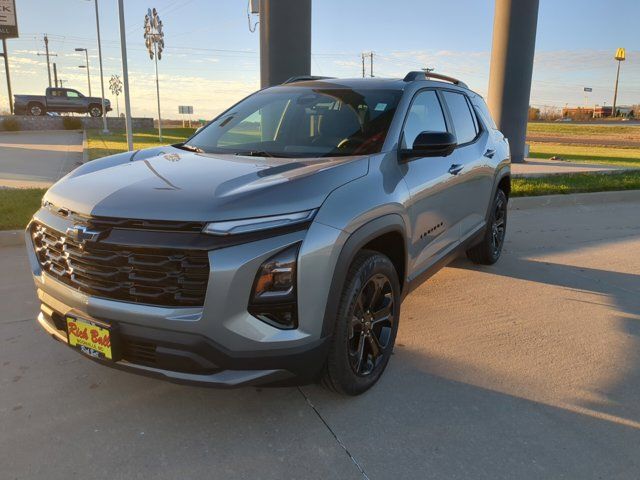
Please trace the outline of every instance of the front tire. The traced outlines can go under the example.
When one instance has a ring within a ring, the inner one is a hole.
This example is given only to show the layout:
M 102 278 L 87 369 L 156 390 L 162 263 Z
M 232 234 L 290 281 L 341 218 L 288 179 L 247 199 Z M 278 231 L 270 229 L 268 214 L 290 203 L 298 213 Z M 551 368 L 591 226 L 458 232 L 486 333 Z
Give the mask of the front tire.
M 322 383 L 328 388 L 342 394 L 353 395 L 361 394 L 373 386 L 379 379 L 386 367 L 393 349 L 397 332 L 400 312 L 400 286 L 397 273 L 391 261 L 386 256 L 374 251 L 363 250 L 356 257 L 349 269 L 340 300 L 337 317 L 329 351 L 322 377 Z
M 502 250 L 506 233 L 507 219 L 507 206 L 508 198 L 503 190 L 498 189 L 494 198 L 491 211 L 488 222 L 482 242 L 474 246 L 466 252 L 469 259 L 478 264 L 491 265 L 497 262 L 501 255 Z
M 89 113 L 91 117 L 101 117 L 102 115 L 102 110 L 101 106 L 97 105 L 91 105 L 89 108 Z

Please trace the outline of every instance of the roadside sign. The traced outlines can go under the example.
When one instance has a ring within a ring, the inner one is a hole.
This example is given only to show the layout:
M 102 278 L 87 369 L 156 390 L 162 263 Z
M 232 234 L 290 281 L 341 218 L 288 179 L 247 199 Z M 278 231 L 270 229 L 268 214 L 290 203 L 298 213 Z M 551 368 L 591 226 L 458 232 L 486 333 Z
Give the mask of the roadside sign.
M 15 0 L 0 0 L 0 38 L 4 39 L 11 38 L 18 38 L 18 33 L 17 18 L 15 4 Z
M 591 92 L 594 90 L 590 87 L 584 87 L 584 92 Z
M 179 106 L 179 114 L 193 114 L 193 106 Z

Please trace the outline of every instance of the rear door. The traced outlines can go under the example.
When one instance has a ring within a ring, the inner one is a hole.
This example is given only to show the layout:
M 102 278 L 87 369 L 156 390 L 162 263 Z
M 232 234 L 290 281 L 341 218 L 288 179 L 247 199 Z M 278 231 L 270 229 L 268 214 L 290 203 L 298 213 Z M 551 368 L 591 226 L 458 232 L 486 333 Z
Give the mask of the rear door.
M 48 110 L 58 112 L 63 111 L 67 111 L 66 92 L 64 89 L 55 88 L 47 89 L 46 96 L 47 106 Z
M 455 185 L 458 179 L 450 173 L 451 161 L 450 157 L 420 157 L 399 164 L 410 193 L 410 203 L 408 207 L 411 224 L 411 256 L 410 275 L 414 276 L 427 268 L 456 245 L 459 239 L 459 224 L 463 213 L 459 207 Z M 447 121 L 437 92 L 433 89 L 424 89 L 415 94 L 405 120 L 401 141 L 401 148 L 411 148 L 417 135 L 424 131 L 440 132 L 449 131 Z
M 481 228 L 484 224 L 492 190 L 494 170 L 489 160 L 495 153 L 491 148 L 491 141 L 489 133 L 479 120 L 477 115 L 467 95 L 460 91 L 444 90 L 441 92 L 448 112 L 451 125 L 455 134 L 458 145 L 453 154 L 449 157 L 451 164 L 457 165 L 459 172 L 456 176 L 456 202 L 461 212 L 460 225 L 460 239 L 464 240 Z

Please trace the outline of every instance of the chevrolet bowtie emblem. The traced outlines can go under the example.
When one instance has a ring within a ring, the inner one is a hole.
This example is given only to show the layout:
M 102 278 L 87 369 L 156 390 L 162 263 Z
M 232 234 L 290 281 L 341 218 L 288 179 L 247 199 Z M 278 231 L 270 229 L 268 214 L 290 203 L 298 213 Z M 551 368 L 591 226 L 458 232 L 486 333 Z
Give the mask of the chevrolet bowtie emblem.
M 83 243 L 87 241 L 97 241 L 99 238 L 102 232 L 89 230 L 86 226 L 80 225 L 75 225 L 66 230 L 66 236 L 73 240 L 78 242 Z

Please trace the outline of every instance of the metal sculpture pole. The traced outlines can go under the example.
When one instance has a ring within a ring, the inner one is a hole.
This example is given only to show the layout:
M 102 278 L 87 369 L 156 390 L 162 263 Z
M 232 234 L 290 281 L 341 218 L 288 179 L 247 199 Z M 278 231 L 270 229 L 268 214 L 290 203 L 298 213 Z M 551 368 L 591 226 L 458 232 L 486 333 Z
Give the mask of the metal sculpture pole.
M 156 8 L 149 9 L 145 16 L 144 27 L 144 32 L 145 44 L 148 50 L 150 57 L 155 63 L 158 116 L 158 123 L 159 139 L 162 143 L 162 125 L 159 90 L 158 61 L 161 57 L 164 46 L 164 41 L 163 24 L 157 12 Z

